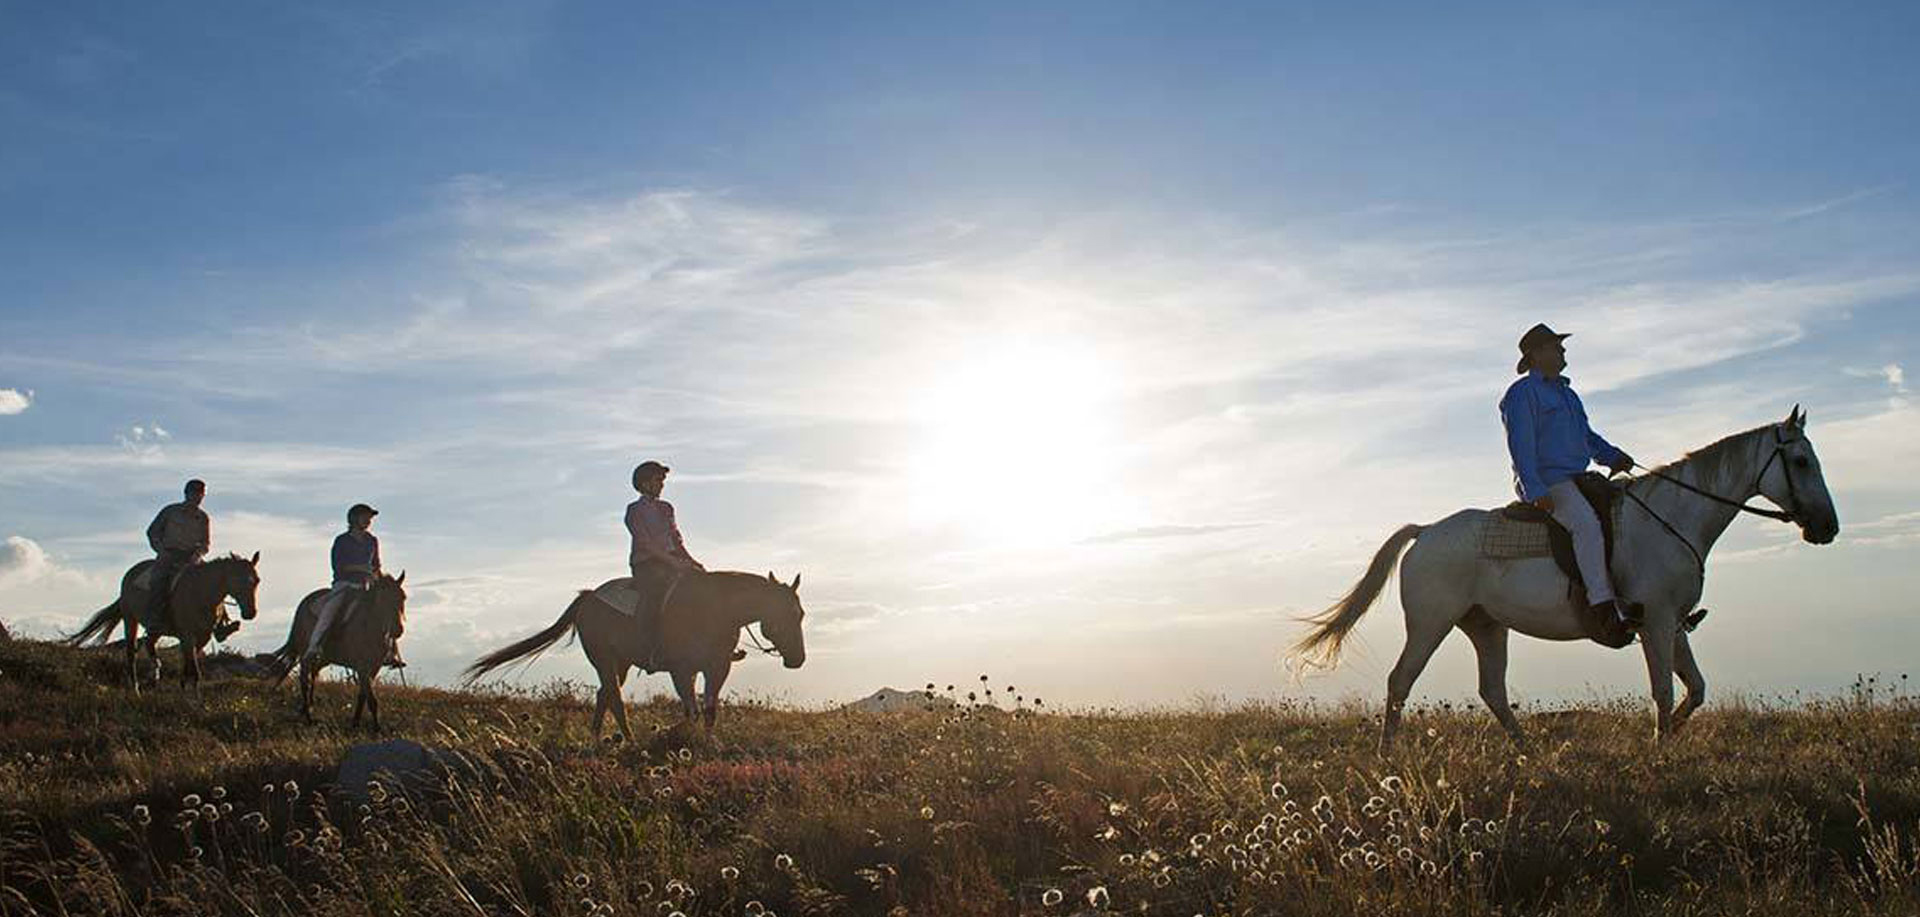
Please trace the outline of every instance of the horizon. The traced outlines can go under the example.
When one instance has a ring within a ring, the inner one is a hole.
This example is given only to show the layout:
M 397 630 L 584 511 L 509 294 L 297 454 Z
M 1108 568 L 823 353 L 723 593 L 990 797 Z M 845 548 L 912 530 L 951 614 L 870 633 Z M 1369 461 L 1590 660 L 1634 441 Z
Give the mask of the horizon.
M 408 680 L 443 685 L 473 657 L 548 625 L 577 591 L 625 574 L 630 469 L 658 458 L 692 553 L 711 568 L 804 575 L 810 662 L 797 672 L 747 661 L 729 692 L 811 706 L 991 675 L 1063 708 L 1378 698 L 1401 637 L 1397 591 L 1369 614 L 1340 670 L 1295 683 L 1279 658 L 1397 526 L 1514 498 L 1498 413 L 1521 332 L 1538 320 L 1570 333 L 1568 369 L 1599 432 L 1650 466 L 1804 406 L 1842 527 L 1832 546 L 1804 545 L 1793 528 L 1743 517 L 1710 556 L 1698 653 L 1715 703 L 1740 695 L 1838 694 L 1860 674 L 1901 673 L 1919 636 L 1920 422 L 1907 376 L 1920 355 L 1920 127 L 1920 79 L 1902 41 L 1920 12 L 1895 6 L 1844 20 L 1784 4 L 1558 10 L 1402 8 L 1394 15 L 1227 3 L 1200 16 L 1160 3 L 678 10 L 544 2 L 407 8 L 13 9 L 1 81 L 0 258 L 14 290 L 0 311 L 0 619 L 19 637 L 67 632 L 112 599 L 121 571 L 148 556 L 142 531 L 190 476 L 208 481 L 215 551 L 262 552 L 260 614 L 228 644 L 246 653 L 278 647 L 297 598 L 327 584 L 327 548 L 353 502 L 373 504 L 388 570 L 409 572 Z M 1514 639 L 1509 689 L 1527 702 L 1646 694 L 1641 653 Z M 1453 637 L 1427 667 L 1414 700 L 1473 695 L 1472 649 Z M 589 680 L 580 651 L 558 646 L 515 678 Z M 665 678 L 638 678 L 629 694 L 669 690 Z

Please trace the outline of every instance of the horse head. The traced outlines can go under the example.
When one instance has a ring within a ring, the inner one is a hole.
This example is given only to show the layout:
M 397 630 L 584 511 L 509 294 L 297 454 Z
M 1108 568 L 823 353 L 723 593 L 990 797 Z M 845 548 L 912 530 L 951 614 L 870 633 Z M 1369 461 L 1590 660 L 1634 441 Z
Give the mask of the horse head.
M 257 613 L 257 591 L 260 581 L 257 567 L 261 555 L 257 551 L 248 559 L 235 554 L 231 554 L 212 563 L 221 565 L 221 588 L 224 594 L 233 598 L 239 607 L 243 620 L 253 620 Z
M 792 583 L 782 583 L 770 571 L 767 577 L 766 602 L 760 610 L 761 631 L 779 653 L 786 668 L 797 669 L 804 664 L 806 655 L 802 624 L 805 614 L 798 593 L 800 578 L 797 573 Z
M 403 571 L 397 578 L 383 573 L 373 581 L 369 600 L 372 608 L 381 620 L 392 620 L 397 625 L 404 625 L 406 594 L 403 584 L 407 574 Z
M 1813 444 L 1806 434 L 1807 415 L 1797 404 L 1787 419 L 1773 427 L 1776 453 L 1758 482 L 1759 493 L 1791 515 L 1804 540 L 1813 544 L 1828 544 L 1836 538 L 1839 530 L 1837 512 L 1826 484 Z

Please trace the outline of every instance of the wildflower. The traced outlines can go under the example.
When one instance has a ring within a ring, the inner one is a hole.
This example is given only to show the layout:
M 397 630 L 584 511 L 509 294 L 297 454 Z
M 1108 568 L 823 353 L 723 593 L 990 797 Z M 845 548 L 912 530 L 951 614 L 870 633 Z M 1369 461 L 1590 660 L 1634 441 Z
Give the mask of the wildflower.
M 651 882 L 643 880 L 638 883 L 636 890 L 642 899 L 653 897 L 655 890 Z
M 1087 892 L 1086 899 L 1089 906 L 1098 909 L 1105 909 L 1110 902 L 1110 896 L 1105 886 L 1095 886 Z
M 283 785 L 284 792 L 290 795 L 297 795 L 300 789 L 298 783 L 293 780 L 287 780 Z
M 1376 795 L 1369 798 L 1362 808 L 1363 814 L 1370 817 L 1378 815 L 1385 807 L 1385 800 L 1381 797 Z
M 204 804 L 199 810 L 201 816 L 210 822 L 218 821 L 220 816 L 219 810 L 213 804 Z
M 1388 793 L 1399 793 L 1403 787 L 1403 780 L 1398 776 L 1394 775 L 1390 775 L 1380 780 L 1380 785 L 1383 790 Z
M 679 759 L 683 762 L 689 762 L 694 758 L 690 748 L 683 748 L 679 750 L 678 755 Z
M 1096 840 L 1110 841 L 1118 837 L 1118 832 L 1113 826 L 1109 825 L 1094 836 Z
M 1116 801 L 1109 804 L 1108 811 L 1110 816 L 1117 817 L 1124 815 L 1128 810 L 1127 803 Z
M 765 907 L 759 900 L 755 899 L 747 902 L 745 906 L 746 913 L 752 917 L 758 917 L 765 912 Z
M 1288 795 L 1288 790 L 1284 783 L 1279 782 L 1275 782 L 1270 789 L 1271 796 L 1276 799 L 1282 799 Z
M 573 885 L 577 888 L 585 889 L 590 885 L 591 881 L 590 877 L 584 873 L 579 873 L 574 876 L 572 880 Z
M 210 794 L 211 798 L 216 801 L 225 799 L 227 792 L 224 786 L 216 786 L 211 789 Z
M 269 782 L 262 785 L 262 795 L 270 795 L 274 793 L 276 789 L 275 785 Z
M 290 846 L 298 846 L 305 842 L 305 833 L 298 829 L 292 829 L 285 836 L 285 842 Z
M 1425 731 L 1428 738 L 1437 738 L 1437 729 L 1430 727 Z
M 1057 906 L 1063 901 L 1064 896 L 1061 890 L 1056 888 L 1049 888 L 1042 893 L 1041 900 L 1044 906 L 1049 907 Z
M 1400 847 L 1396 852 L 1396 857 L 1403 862 L 1411 862 L 1414 856 L 1410 848 Z
M 794 862 L 790 855 L 783 853 L 776 856 L 774 860 L 775 867 L 783 871 L 792 870 Z
M 739 878 L 740 872 L 738 868 L 731 865 L 721 867 L 720 874 L 723 880 L 731 882 Z
M 1189 845 L 1196 851 L 1203 848 L 1210 842 L 1211 838 L 1209 835 L 1203 832 L 1194 834 L 1189 840 Z
M 202 847 L 196 845 L 190 848 L 188 856 L 193 860 L 198 860 L 202 857 L 204 852 Z
M 1438 874 L 1438 867 L 1432 860 L 1422 860 L 1419 865 L 1420 872 L 1424 875 L 1433 876 Z
M 181 805 L 183 809 L 198 809 L 201 805 L 201 797 L 196 794 L 188 794 L 182 801 Z
M 920 810 L 919 814 L 921 819 L 930 821 L 934 818 L 935 812 L 931 806 L 923 806 Z
M 149 807 L 144 804 L 138 804 L 133 807 L 133 820 L 138 824 L 144 826 L 151 822 L 151 817 Z
M 1135 861 L 1135 856 L 1130 853 L 1126 853 L 1119 856 L 1118 863 L 1122 866 L 1132 866 Z

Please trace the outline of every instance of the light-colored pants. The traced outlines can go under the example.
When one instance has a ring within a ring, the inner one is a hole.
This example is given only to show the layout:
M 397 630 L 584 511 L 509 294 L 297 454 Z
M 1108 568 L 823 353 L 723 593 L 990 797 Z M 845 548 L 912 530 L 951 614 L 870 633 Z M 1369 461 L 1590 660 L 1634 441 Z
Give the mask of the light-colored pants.
M 351 597 L 366 588 L 357 583 L 342 581 L 335 581 L 326 596 L 320 601 L 315 623 L 306 652 L 310 655 L 315 655 L 320 652 L 323 641 L 334 624 L 341 610 Z
M 1591 505 L 1572 480 L 1551 485 L 1547 490 L 1553 504 L 1551 514 L 1571 535 L 1576 559 L 1590 604 L 1598 604 L 1615 598 L 1607 567 L 1604 538 L 1600 522 Z

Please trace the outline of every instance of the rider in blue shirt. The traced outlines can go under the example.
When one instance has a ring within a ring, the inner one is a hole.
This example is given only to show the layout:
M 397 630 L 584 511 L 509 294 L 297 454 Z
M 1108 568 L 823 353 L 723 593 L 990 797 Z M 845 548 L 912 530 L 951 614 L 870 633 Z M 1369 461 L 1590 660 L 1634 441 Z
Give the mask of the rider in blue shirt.
M 1633 459 L 1591 429 L 1583 404 L 1562 372 L 1566 366 L 1565 337 L 1540 323 L 1528 331 L 1518 343 L 1522 356 L 1515 370 L 1525 374 L 1510 386 L 1499 404 L 1520 499 L 1547 511 L 1572 535 L 1581 578 L 1594 611 L 1624 628 L 1634 625 L 1616 599 L 1606 564 L 1604 539 L 1599 520 L 1573 480 L 1596 461 L 1621 474 L 1633 467 Z

